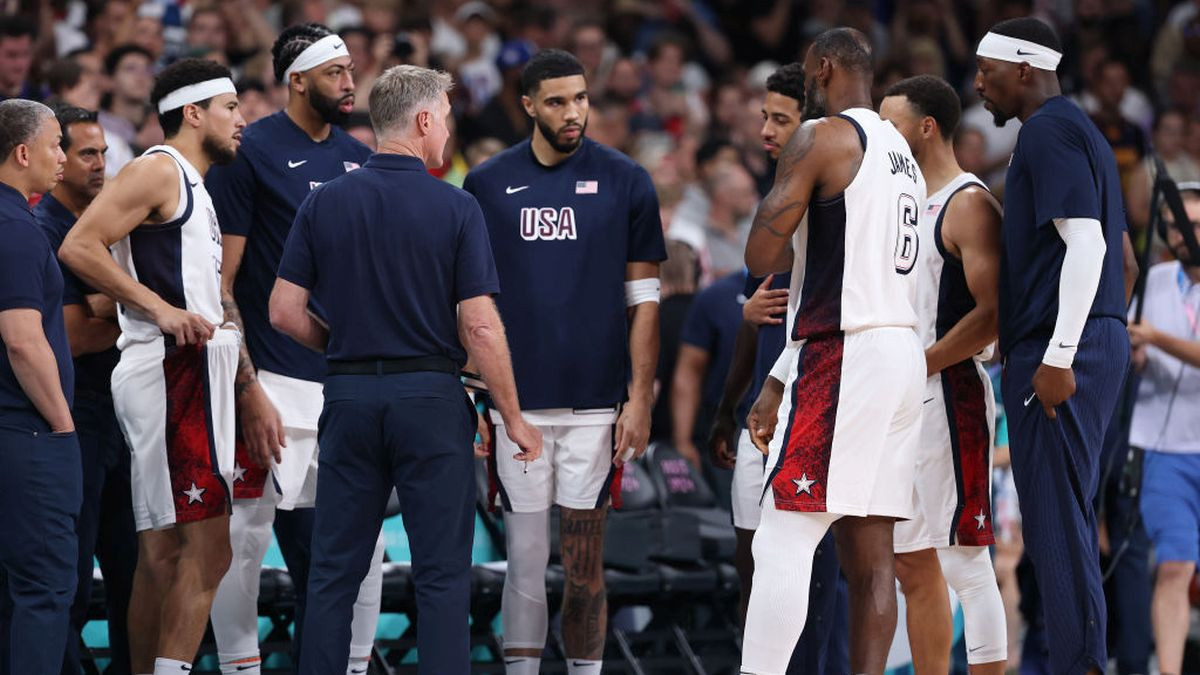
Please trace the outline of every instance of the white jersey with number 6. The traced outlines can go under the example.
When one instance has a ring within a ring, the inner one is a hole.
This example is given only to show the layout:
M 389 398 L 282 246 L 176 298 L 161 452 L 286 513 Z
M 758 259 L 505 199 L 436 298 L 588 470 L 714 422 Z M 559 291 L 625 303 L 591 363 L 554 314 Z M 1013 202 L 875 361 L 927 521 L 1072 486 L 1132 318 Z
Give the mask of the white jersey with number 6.
M 862 162 L 853 180 L 841 194 L 826 200 L 814 197 L 808 206 L 807 221 L 795 232 L 791 303 L 789 309 L 789 343 L 878 327 L 916 327 L 917 277 L 913 273 L 919 253 L 918 220 L 926 195 L 925 181 L 906 141 L 890 122 L 884 121 L 873 111 L 857 107 L 837 115 L 854 125 L 864 149 Z

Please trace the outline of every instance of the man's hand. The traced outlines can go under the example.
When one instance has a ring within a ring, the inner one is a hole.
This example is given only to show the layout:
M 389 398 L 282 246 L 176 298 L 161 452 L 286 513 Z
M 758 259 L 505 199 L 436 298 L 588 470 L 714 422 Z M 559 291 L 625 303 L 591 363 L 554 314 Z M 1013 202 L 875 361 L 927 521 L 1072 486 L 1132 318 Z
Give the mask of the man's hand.
M 769 274 L 743 306 L 743 319 L 758 326 L 765 325 L 778 325 L 782 323 L 787 312 L 788 298 L 788 289 L 769 289 L 775 274 Z
M 490 454 L 491 432 L 486 416 L 486 409 L 482 410 L 477 408 L 477 432 L 474 444 L 474 453 L 477 458 L 485 458 Z
M 1129 333 L 1131 345 L 1135 348 L 1156 344 L 1159 336 L 1158 330 L 1152 325 L 1144 321 L 1137 323 L 1132 323 L 1128 324 L 1127 329 Z
M 764 455 L 769 454 L 768 446 L 774 435 L 778 419 L 778 411 L 783 395 L 783 383 L 769 376 L 765 382 L 747 418 L 747 427 L 750 431 L 753 444 Z
M 708 443 L 712 453 L 714 464 L 719 467 L 727 469 L 733 469 L 736 461 L 737 433 L 737 425 L 733 410 L 718 410 L 709 434 Z
M 277 463 L 282 461 L 281 447 L 286 447 L 285 434 L 281 417 L 257 381 L 253 381 L 242 391 L 237 400 L 239 421 L 246 446 L 253 461 L 260 467 L 269 468 L 273 459 Z
M 117 312 L 116 303 L 106 295 L 97 293 L 87 295 L 86 298 L 88 308 L 91 315 L 96 318 L 116 321 L 117 317 Z
M 215 326 L 200 315 L 171 306 L 167 306 L 156 312 L 153 318 L 155 322 L 165 335 L 172 335 L 178 344 L 182 345 L 203 343 L 211 339 L 215 330 Z
M 632 447 L 633 453 L 628 459 L 636 459 L 641 457 L 647 449 L 650 431 L 650 406 L 649 401 L 636 401 L 632 399 L 623 406 L 616 425 L 616 452 L 613 461 L 615 465 L 620 466 L 626 461 L 625 453 Z
M 542 453 L 543 438 L 541 432 L 534 426 L 530 424 L 522 417 L 514 424 L 505 424 L 505 430 L 508 438 L 522 450 L 512 456 L 515 460 L 526 462 L 533 461 L 539 458 Z
M 1067 368 L 1056 368 L 1042 363 L 1036 371 L 1032 381 L 1034 391 L 1048 418 L 1055 420 L 1057 416 L 1054 408 L 1064 402 L 1075 393 L 1076 385 L 1073 369 Z

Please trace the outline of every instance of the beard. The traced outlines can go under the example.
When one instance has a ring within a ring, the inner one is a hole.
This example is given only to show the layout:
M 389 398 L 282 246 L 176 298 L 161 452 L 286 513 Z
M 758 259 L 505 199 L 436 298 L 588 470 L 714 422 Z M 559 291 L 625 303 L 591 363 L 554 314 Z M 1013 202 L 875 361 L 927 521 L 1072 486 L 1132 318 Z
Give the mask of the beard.
M 818 87 L 814 76 L 805 85 L 805 97 L 804 106 L 801 117 L 802 121 L 806 121 L 821 118 L 827 116 L 826 106 L 826 102 L 823 94 Z
M 581 124 L 576 124 L 566 125 L 557 131 L 539 117 L 535 117 L 535 122 L 542 135 L 556 152 L 567 154 L 574 152 L 581 144 L 586 132 L 587 124 L 586 117 Z M 560 131 L 572 126 L 580 128 L 580 135 L 573 141 L 561 141 L 557 138 Z
M 1001 128 L 1005 126 L 1011 117 L 998 109 L 993 109 L 991 112 L 993 118 L 993 122 L 996 127 Z
M 309 100 L 310 104 L 324 122 L 333 125 L 341 126 L 348 120 L 350 114 L 340 110 L 339 105 L 344 101 L 351 98 L 354 94 L 347 94 L 339 98 L 328 97 L 322 94 L 314 87 L 309 87 Z
M 227 165 L 232 163 L 236 158 L 237 150 L 231 141 L 223 144 L 212 136 L 205 136 L 202 142 L 202 150 L 214 165 Z

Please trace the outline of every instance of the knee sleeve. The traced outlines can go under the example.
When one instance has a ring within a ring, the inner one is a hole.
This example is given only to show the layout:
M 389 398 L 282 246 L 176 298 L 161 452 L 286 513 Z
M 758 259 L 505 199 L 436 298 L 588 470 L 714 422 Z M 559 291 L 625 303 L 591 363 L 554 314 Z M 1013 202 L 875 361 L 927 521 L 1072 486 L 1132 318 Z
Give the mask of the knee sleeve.
M 945 578 L 958 597 L 964 612 L 964 634 L 969 664 L 990 663 L 1007 659 L 1006 617 L 995 574 L 987 547 L 951 547 L 938 550 L 938 556 Z
M 216 591 L 210 615 L 221 664 L 256 657 L 259 653 L 257 603 L 262 562 L 271 541 L 271 528 L 275 508 L 273 495 L 268 494 L 256 499 L 235 501 L 230 521 L 231 564 Z
M 366 659 L 370 657 L 376 635 L 381 603 L 382 581 L 382 563 L 385 551 L 385 538 L 381 529 L 377 540 L 370 567 L 360 586 L 359 593 L 353 608 L 351 631 L 350 659 Z
M 549 558 L 550 537 L 549 532 L 550 515 L 548 510 L 531 513 L 505 513 L 504 520 L 508 558 L 506 574 L 502 597 L 504 648 L 527 648 L 540 649 L 544 647 L 548 628 L 548 612 L 545 584 L 545 573 Z
M 778 511 L 773 507 L 769 493 L 752 546 L 755 566 L 750 600 L 746 619 L 741 672 L 762 675 L 782 674 L 786 671 L 796 644 L 803 630 L 808 608 L 814 553 L 830 526 L 839 516 L 831 514 Z

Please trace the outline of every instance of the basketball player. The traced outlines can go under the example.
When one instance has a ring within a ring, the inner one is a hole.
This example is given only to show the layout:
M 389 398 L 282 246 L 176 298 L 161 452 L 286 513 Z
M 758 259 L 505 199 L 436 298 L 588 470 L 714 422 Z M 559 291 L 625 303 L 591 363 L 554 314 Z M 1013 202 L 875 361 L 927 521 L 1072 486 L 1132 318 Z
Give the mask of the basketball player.
M 925 198 L 925 181 L 901 134 L 871 110 L 871 52 L 864 35 L 844 27 L 819 34 L 805 57 L 805 124 L 796 131 L 781 154 L 774 187 L 760 206 L 747 246 L 746 263 L 753 275 L 784 271 L 793 262 L 788 243 L 795 234 L 788 342 L 750 415 L 755 445 L 769 450 L 762 518 L 754 539 L 755 578 L 746 620 L 742 673 L 783 674 L 805 622 L 797 608 L 807 607 L 814 551 L 832 524 L 850 593 L 850 672 L 882 674 L 896 621 L 892 539 L 894 519 L 912 517 L 913 468 L 919 429 L 923 364 L 914 311 L 918 213 Z M 784 433 L 774 435 L 775 419 L 784 419 Z
M 990 497 L 991 451 L 996 417 L 991 382 L 983 367 L 995 342 L 1000 258 L 1000 212 L 998 203 L 975 175 L 962 171 L 955 158 L 952 138 L 961 115 L 961 102 L 955 90 L 941 78 L 920 76 L 900 81 L 887 90 L 879 111 L 882 118 L 893 123 L 910 145 L 926 180 L 928 195 L 919 223 L 918 315 L 927 373 L 915 488 L 916 516 L 895 526 L 896 572 L 906 599 L 908 634 L 917 675 L 948 673 L 953 626 L 946 586 L 948 581 L 963 605 L 968 664 L 972 673 L 1003 675 L 1007 648 L 1005 613 L 988 548 L 994 541 Z
M 73 356 L 75 383 L 73 414 L 76 421 L 82 460 L 84 495 L 76 528 L 79 544 L 77 589 L 71 608 L 71 636 L 68 640 L 62 675 L 77 675 L 80 671 L 80 634 L 88 620 L 93 577 L 97 559 L 103 575 L 112 672 L 130 673 L 126 616 L 136 561 L 137 540 L 131 504 L 130 457 L 116 417 L 111 392 L 111 374 L 121 355 L 115 345 L 120 334 L 114 302 L 83 284 L 63 265 L 63 317 Z M 107 143 L 95 112 L 64 104 L 54 109 L 62 131 L 61 145 L 67 159 L 62 172 L 62 181 L 39 201 L 32 213 L 55 252 L 78 217 L 104 187 Z
M 744 292 L 743 321 L 735 344 L 734 355 L 709 440 L 716 464 L 734 469 L 732 492 L 733 520 L 737 542 L 734 565 L 738 571 L 742 624 L 750 597 L 753 573 L 752 540 L 760 520 L 765 458 L 752 442 L 748 428 L 739 429 L 786 341 L 786 318 L 790 272 L 760 278 L 748 277 Z M 845 635 L 836 625 L 835 616 L 845 616 L 845 584 L 841 579 L 832 533 L 823 539 L 814 556 L 812 594 L 809 600 L 809 613 L 813 618 L 801 635 L 788 670 L 794 673 L 839 673 L 848 670 Z M 766 81 L 767 92 L 762 105 L 763 124 L 760 133 L 764 149 L 774 162 L 800 124 L 804 100 L 804 65 L 797 62 L 780 67 Z
M 999 126 L 1016 116 L 1022 124 L 1005 182 L 998 341 L 1006 362 L 1002 391 L 1009 427 L 1013 474 L 1020 500 L 1024 539 L 1042 597 L 1052 673 L 1102 673 L 1106 666 L 1106 615 L 1100 575 L 1097 527 L 1092 501 L 1097 489 L 1100 450 L 1130 359 L 1129 338 L 1123 324 L 1132 277 L 1127 276 L 1122 296 L 1122 253 L 1125 222 L 1120 181 L 1112 150 L 1093 122 L 1062 93 L 1055 71 L 1063 53 L 1056 33 L 1043 22 L 1029 17 L 1000 21 L 980 40 L 975 88 Z M 1126 275 L 1137 270 L 1126 254 Z
M 134 512 L 139 538 L 138 561 L 130 604 L 129 627 L 133 672 L 160 675 L 188 670 L 204 634 L 214 593 L 229 564 L 229 485 L 233 478 L 234 413 L 233 386 L 240 340 L 238 331 L 216 326 L 223 320 L 220 302 L 221 235 L 213 206 L 201 179 L 211 165 L 234 161 L 244 124 L 228 69 L 211 61 L 184 58 L 161 71 L 150 97 L 167 140 L 126 166 L 88 207 L 62 244 L 59 256 L 82 280 L 119 303 L 121 358 L 112 375 L 113 402 L 131 453 Z
M 287 108 L 247 126 L 237 158 L 230 166 L 213 168 L 206 179 L 223 233 L 222 299 L 227 320 L 243 328 L 244 339 L 235 386 L 242 439 L 236 459 L 231 524 L 232 564 L 214 599 L 212 618 L 222 672 L 256 674 L 260 669 L 257 603 L 261 564 L 270 543 L 271 523 L 275 520 L 277 537 L 298 595 L 292 653 L 298 656 L 302 640 L 317 473 L 317 422 L 322 406 L 322 384 L 326 371 L 325 358 L 270 327 L 267 307 L 283 247 L 300 204 L 314 187 L 361 166 L 372 151 L 339 128 L 355 105 L 351 59 L 342 40 L 320 23 L 289 27 L 280 34 L 272 49 L 276 77 L 289 88 Z M 371 566 L 355 606 L 349 673 L 366 673 L 379 613 L 383 538 L 379 537 Z
M 589 105 L 583 67 L 574 56 L 559 50 L 541 50 L 527 64 L 522 75 L 523 106 L 536 123 L 532 138 L 497 155 L 468 174 L 464 188 L 479 200 L 489 232 L 503 293 L 496 300 L 508 332 L 516 380 L 525 417 L 540 429 L 545 439 L 544 456 L 528 463 L 512 459 L 518 448 L 500 433 L 494 455 L 504 509 L 509 561 L 502 601 L 506 671 L 510 675 L 538 674 L 548 623 L 544 576 L 548 561 L 550 507 L 558 503 L 562 512 L 562 557 L 567 579 L 563 603 L 563 633 L 569 674 L 600 673 L 607 615 L 602 563 L 603 534 L 610 487 L 615 489 L 622 461 L 643 454 L 648 441 L 653 378 L 658 354 L 659 263 L 666 257 L 656 195 L 648 174 L 622 154 L 585 138 Z

